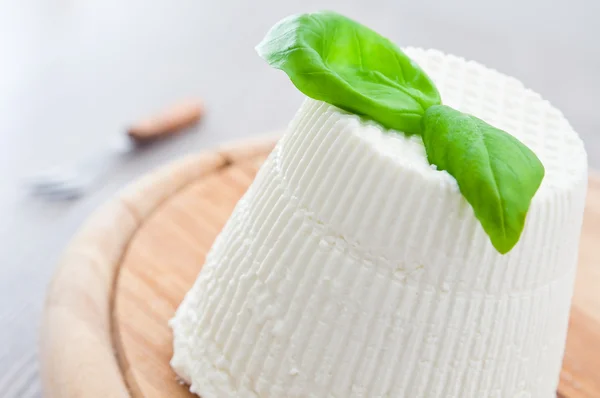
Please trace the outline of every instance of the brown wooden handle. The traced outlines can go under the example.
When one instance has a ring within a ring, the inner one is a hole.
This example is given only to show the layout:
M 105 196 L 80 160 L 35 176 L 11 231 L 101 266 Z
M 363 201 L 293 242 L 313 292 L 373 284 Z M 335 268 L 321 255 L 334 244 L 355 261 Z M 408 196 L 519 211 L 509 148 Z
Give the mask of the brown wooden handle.
M 204 113 L 204 107 L 202 102 L 198 100 L 190 100 L 173 105 L 155 116 L 142 121 L 130 127 L 127 132 L 130 137 L 138 141 L 145 141 L 154 139 L 172 134 L 192 125 L 200 119 Z

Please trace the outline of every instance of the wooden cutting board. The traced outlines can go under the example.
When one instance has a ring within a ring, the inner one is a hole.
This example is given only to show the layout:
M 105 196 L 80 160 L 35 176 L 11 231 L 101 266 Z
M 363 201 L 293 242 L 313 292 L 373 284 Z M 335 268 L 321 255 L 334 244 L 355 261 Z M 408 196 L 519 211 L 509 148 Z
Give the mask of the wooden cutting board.
M 269 139 L 243 143 L 224 149 L 191 157 L 165 167 L 141 179 L 95 213 L 76 236 L 66 250 L 49 292 L 43 320 L 41 352 L 43 380 L 46 396 L 50 398 L 193 397 L 168 366 L 172 354 L 171 333 L 167 323 L 186 292 L 192 285 L 204 261 L 204 257 L 238 200 L 248 187 L 276 141 Z M 568 398 L 600 398 L 600 178 L 595 174 L 590 179 L 579 266 L 559 395 Z

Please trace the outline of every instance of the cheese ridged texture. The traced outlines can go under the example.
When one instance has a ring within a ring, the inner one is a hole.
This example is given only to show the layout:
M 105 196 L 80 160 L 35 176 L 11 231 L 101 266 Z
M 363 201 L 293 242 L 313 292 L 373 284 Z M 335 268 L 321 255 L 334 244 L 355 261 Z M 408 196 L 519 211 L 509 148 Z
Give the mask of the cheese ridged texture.
M 324 103 L 307 99 L 218 237 L 195 284 L 183 301 L 171 323 L 174 334 L 173 369 L 203 398 L 242 397 L 264 398 L 301 397 L 328 398 L 366 397 L 554 398 L 563 354 L 577 258 L 587 179 L 587 161 L 582 142 L 559 111 L 514 79 L 474 63 L 433 50 L 407 49 L 407 53 L 433 78 L 446 104 L 476 116 L 516 136 L 536 153 L 546 168 L 546 177 L 533 200 L 521 240 L 506 256 L 496 252 L 451 176 L 428 165 L 421 137 L 390 131 Z

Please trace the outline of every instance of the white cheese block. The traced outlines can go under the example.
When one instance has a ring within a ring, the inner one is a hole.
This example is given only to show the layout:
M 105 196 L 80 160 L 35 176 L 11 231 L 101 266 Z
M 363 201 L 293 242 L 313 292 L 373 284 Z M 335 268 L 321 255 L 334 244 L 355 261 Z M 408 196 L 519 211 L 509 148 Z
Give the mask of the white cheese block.
M 477 116 L 514 135 L 536 152 L 546 168 L 546 177 L 533 200 L 521 240 L 508 255 L 496 252 L 451 176 L 428 165 L 421 138 L 387 130 L 324 103 L 307 99 L 216 241 L 195 284 L 185 298 L 171 324 L 174 334 L 173 369 L 203 398 L 245 397 L 262 398 L 444 397 L 469 398 L 555 398 L 566 334 L 586 189 L 587 160 L 582 142 L 559 111 L 514 79 L 475 63 L 434 51 L 407 49 L 407 53 L 428 72 L 438 87 L 446 104 Z

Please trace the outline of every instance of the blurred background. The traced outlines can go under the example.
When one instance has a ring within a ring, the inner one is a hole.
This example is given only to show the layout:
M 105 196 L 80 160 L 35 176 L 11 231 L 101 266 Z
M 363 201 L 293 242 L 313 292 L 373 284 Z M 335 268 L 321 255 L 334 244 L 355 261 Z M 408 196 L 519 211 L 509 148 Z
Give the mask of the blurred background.
M 0 0 L 0 253 L 0 397 L 41 397 L 36 356 L 39 322 L 45 290 L 62 249 L 88 214 L 124 185 L 144 173 L 168 161 L 225 142 L 284 129 L 302 99 L 283 73 L 274 72 L 254 53 L 254 47 L 274 22 L 291 13 L 332 9 L 365 23 L 402 46 L 432 47 L 472 59 L 516 77 L 560 108 L 585 140 L 591 167 L 600 168 L 600 117 L 598 94 L 600 87 L 600 26 L 598 19 L 600 4 L 597 0 L 568 0 L 438 1 L 370 0 L 366 1 L 174 0 Z M 111 136 L 124 130 L 128 125 L 181 98 L 200 98 L 206 103 L 206 114 L 197 127 L 132 156 L 111 163 L 104 179 L 79 201 L 49 202 L 30 197 L 23 188 L 24 176 L 50 166 L 89 157 Z

